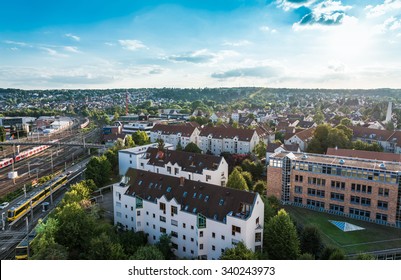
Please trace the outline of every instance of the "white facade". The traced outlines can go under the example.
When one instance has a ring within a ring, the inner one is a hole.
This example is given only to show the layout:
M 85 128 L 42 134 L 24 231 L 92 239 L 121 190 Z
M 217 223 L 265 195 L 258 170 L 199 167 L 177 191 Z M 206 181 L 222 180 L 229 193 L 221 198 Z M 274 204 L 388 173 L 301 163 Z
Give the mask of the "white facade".
M 263 243 L 264 204 L 259 195 L 256 194 L 250 215 L 245 219 L 230 214 L 226 216 L 223 222 L 204 217 L 206 224 L 204 228 L 198 224 L 199 215 L 195 213 L 191 213 L 184 210 L 183 206 L 179 204 L 175 198 L 168 201 L 164 195 L 154 202 L 140 199 L 133 196 L 129 196 L 124 194 L 128 188 L 117 183 L 113 187 L 114 221 L 115 225 L 122 226 L 125 230 L 142 231 L 148 235 L 148 242 L 154 244 L 158 241 L 161 235 L 165 233 L 171 235 L 171 241 L 174 247 L 173 251 L 175 255 L 181 258 L 185 257 L 191 259 L 218 259 L 223 252 L 228 248 L 232 248 L 238 242 L 243 241 L 246 246 L 253 251 L 260 251 Z
M 203 169 L 201 173 L 191 172 L 184 170 L 182 166 L 180 166 L 176 163 L 169 162 L 163 166 L 157 166 L 149 164 L 149 159 L 144 155 L 138 159 L 138 164 L 137 169 L 143 170 L 155 173 L 177 177 L 183 177 L 186 179 L 194 181 L 198 181 L 219 186 L 225 187 L 228 179 L 228 164 L 222 156 L 220 162 L 220 163 L 215 170 L 207 169 Z
M 122 131 L 124 133 L 129 133 L 131 134 L 138 131 L 144 131 L 148 134 L 146 135 L 150 135 L 150 130 L 154 127 L 154 123 L 152 122 L 136 122 L 132 123 L 129 123 L 124 125 Z
M 256 145 L 259 143 L 259 137 L 255 131 L 249 141 L 240 141 L 238 137 L 230 138 L 214 138 L 213 135 L 203 136 L 199 136 L 199 148 L 205 153 L 210 152 L 215 155 L 219 155 L 224 152 L 227 152 L 233 154 L 244 154 L 251 153 Z
M 165 134 L 161 131 L 151 131 L 150 134 L 150 138 L 151 142 L 155 142 L 159 139 L 162 139 L 165 143 L 169 143 L 173 145 L 174 147 L 178 147 L 177 146 L 180 141 L 182 147 L 185 148 L 188 144 L 192 142 L 198 145 L 198 140 L 199 134 L 200 132 L 198 128 L 194 128 L 194 130 L 192 134 L 188 136 L 183 136 L 182 132 Z
M 125 175 L 128 169 L 129 168 L 133 168 L 138 169 L 139 167 L 139 160 L 143 155 L 149 147 L 157 148 L 158 144 L 159 143 L 152 143 L 154 144 L 150 144 L 122 150 L 118 150 L 119 169 L 119 173 L 121 176 Z M 168 143 L 164 143 L 165 150 L 166 149 L 174 150 L 175 148 L 176 147 Z

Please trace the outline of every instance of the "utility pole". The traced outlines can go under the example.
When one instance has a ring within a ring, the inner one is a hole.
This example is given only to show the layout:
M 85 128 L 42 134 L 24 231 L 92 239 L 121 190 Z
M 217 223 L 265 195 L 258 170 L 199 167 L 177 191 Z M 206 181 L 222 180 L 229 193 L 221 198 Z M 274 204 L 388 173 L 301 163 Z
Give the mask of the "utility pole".
M 53 205 L 53 191 L 51 185 L 50 186 L 50 204 Z
M 5 212 L 2 212 L 2 231 L 6 230 L 5 229 Z
M 51 150 L 51 164 L 52 174 L 54 172 L 53 161 L 53 159 L 52 154 L 53 154 Z
M 24 194 L 24 198 L 28 197 L 27 196 L 26 191 L 26 185 L 24 184 L 23 188 Z
M 30 177 L 31 176 L 30 171 L 30 162 L 28 162 L 28 176 Z
M 34 214 L 33 216 L 33 212 L 32 199 L 30 202 L 31 216 L 31 221 L 33 224 Z
M 26 225 L 26 229 L 28 235 L 29 232 L 29 226 L 28 217 L 26 217 L 25 219 Z

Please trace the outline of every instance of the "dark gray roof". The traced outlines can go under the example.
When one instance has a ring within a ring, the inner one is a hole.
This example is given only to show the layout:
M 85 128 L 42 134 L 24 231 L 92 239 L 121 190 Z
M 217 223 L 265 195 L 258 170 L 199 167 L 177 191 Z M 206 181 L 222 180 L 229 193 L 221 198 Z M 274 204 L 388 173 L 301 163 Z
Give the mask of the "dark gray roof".
M 258 194 L 249 192 L 188 180 L 181 178 L 148 172 L 130 168 L 125 175 L 130 178 L 128 183 L 129 187 L 124 195 L 136 196 L 148 201 L 155 202 L 164 195 L 168 201 L 175 199 L 181 206 L 181 211 L 196 214 L 202 214 L 208 218 L 224 222 L 227 215 L 230 215 L 245 219 L 250 215 L 253 209 L 252 207 Z M 243 212 L 246 204 L 251 206 L 249 212 Z

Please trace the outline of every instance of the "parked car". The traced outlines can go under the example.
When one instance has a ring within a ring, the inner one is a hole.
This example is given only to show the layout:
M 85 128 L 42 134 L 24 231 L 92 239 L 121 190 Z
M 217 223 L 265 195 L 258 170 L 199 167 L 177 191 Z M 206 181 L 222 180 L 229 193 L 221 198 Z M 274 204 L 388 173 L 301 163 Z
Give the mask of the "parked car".
M 8 205 L 9 207 L 9 202 L 4 202 L 0 204 L 0 209 L 2 210 L 6 208 Z

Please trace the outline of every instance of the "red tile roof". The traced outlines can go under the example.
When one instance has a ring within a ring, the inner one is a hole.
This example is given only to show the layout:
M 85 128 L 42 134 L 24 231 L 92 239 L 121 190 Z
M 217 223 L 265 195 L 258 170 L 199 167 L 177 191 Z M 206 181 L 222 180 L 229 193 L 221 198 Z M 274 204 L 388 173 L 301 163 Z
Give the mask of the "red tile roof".
M 198 127 L 191 123 L 187 123 L 185 124 L 170 125 L 166 124 L 157 124 L 150 130 L 153 132 L 160 132 L 165 135 L 168 135 L 181 133 L 181 135 L 185 137 L 189 137 L 193 134 L 194 130 Z
M 237 136 L 239 141 L 250 141 L 252 138 L 255 132 L 255 130 L 251 129 L 242 129 L 230 127 L 225 127 L 221 126 L 217 127 L 212 127 L 206 126 L 200 131 L 200 136 L 202 136 L 206 137 L 211 134 L 213 138 L 218 139 L 222 139 L 224 138 L 228 139 L 232 139 Z

